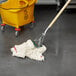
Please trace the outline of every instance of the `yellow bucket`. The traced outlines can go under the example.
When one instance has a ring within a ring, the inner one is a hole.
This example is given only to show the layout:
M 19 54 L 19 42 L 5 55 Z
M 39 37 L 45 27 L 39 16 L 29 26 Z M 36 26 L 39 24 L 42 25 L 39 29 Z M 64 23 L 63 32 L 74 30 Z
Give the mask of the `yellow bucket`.
M 30 23 L 34 21 L 34 6 L 36 2 L 36 0 L 9 0 L 1 4 L 1 16 L 3 23 L 3 24 L 7 24 L 14 27 L 19 28 L 20 26 L 24 26 L 26 24 Z
M 1 8 L 0 9 L 0 16 L 1 14 Z M 1 3 L 0 6 L 1 7 Z

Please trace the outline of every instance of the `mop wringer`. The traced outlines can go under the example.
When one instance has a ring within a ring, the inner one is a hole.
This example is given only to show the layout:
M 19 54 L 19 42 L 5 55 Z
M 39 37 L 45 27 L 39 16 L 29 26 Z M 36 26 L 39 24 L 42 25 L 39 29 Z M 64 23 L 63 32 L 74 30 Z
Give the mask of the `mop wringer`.
M 0 6 L 0 11 L 2 20 L 1 29 L 3 32 L 6 25 L 9 25 L 15 28 L 15 32 L 16 30 L 15 35 L 18 36 L 19 35 L 19 31 L 21 31 L 21 28 L 19 27 L 24 26 L 27 24 L 36 22 L 34 20 L 34 10 L 35 2 L 36 4 L 37 0 L 6 0 L 6 1 L 1 3 Z

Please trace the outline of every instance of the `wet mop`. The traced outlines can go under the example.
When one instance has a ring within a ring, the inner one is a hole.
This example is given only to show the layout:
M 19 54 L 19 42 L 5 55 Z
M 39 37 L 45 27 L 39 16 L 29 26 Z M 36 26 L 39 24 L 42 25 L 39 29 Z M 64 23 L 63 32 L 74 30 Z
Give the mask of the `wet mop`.
M 31 59 L 38 60 L 39 61 L 43 61 L 44 59 L 43 53 L 45 52 L 47 48 L 43 45 L 44 38 L 46 34 L 50 27 L 51 29 L 52 26 L 56 21 L 65 9 L 71 1 L 72 0 L 68 0 L 63 7 L 55 17 L 50 24 L 46 29 L 41 35 L 39 38 L 40 39 L 35 39 L 34 41 L 30 40 L 27 40 L 27 42 L 25 42 L 19 45 L 15 45 L 15 46 L 11 48 L 12 56 L 15 56 L 25 58 L 25 56 Z
M 11 48 L 12 56 L 21 57 L 21 58 L 25 58 L 25 56 L 31 59 L 38 60 L 39 61 L 43 61 L 44 60 L 44 56 L 42 54 L 46 51 L 46 47 L 43 45 L 42 47 L 36 48 L 31 40 L 30 39 L 25 42 L 19 45 L 15 45 L 15 46 Z

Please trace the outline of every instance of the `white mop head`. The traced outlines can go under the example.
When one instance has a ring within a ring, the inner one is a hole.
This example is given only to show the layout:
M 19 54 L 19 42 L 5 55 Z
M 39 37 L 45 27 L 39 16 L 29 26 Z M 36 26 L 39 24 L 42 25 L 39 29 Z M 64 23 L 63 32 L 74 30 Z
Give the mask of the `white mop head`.
M 31 40 L 27 40 L 27 42 L 25 42 L 19 45 L 15 45 L 15 46 L 11 48 L 12 56 L 21 57 L 21 58 L 25 58 L 25 56 L 31 59 L 42 61 L 44 60 L 44 56 L 42 54 L 46 51 L 46 47 L 43 45 L 42 47 L 36 48 Z

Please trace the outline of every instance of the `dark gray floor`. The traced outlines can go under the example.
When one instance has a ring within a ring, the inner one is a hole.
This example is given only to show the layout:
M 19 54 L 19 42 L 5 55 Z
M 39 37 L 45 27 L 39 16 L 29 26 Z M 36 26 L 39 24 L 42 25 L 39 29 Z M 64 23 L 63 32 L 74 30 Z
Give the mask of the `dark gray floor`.
M 47 48 L 47 52 L 45 52 L 45 60 L 44 62 L 40 62 L 28 59 L 29 58 L 22 59 L 14 57 L 11 56 L 10 48 L 16 44 L 18 44 L 22 43 L 28 39 L 30 39 L 28 38 L 34 39 L 42 33 L 45 29 L 56 14 L 56 9 L 52 9 L 51 6 L 41 6 L 35 8 L 35 10 L 36 25 L 33 29 L 27 28 L 29 27 L 24 27 L 24 30 L 23 30 L 18 38 L 16 38 L 14 34 L 15 32 L 13 27 L 7 26 L 5 31 L 3 34 L 0 30 L 0 76 L 76 76 L 76 14 L 74 13 L 71 14 L 63 13 L 61 16 L 54 25 L 48 32 L 45 39 L 44 44 L 45 44 Z

